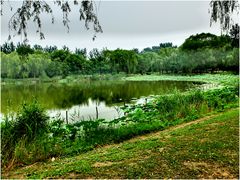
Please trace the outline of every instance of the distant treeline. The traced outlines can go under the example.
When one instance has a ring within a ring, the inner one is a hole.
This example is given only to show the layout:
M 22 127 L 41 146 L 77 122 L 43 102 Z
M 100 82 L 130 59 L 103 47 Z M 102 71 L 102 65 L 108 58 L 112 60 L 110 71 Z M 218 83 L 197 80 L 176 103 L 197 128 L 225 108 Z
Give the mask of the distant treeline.
M 114 50 L 102 49 L 103 50 L 93 49 L 88 54 L 86 49 L 80 49 L 76 48 L 74 52 L 71 52 L 68 47 L 64 46 L 61 50 L 54 46 L 48 46 L 44 48 L 39 45 L 35 45 L 32 47 L 26 44 L 18 44 L 15 46 L 12 42 L 8 43 L 4 43 L 1 47 L 1 78 L 29 78 L 62 76 L 64 77 L 71 74 L 118 73 L 123 72 L 129 74 L 137 73 L 146 74 L 157 72 L 162 74 L 167 73 L 187 74 L 196 73 L 204 73 L 218 71 L 229 71 L 238 72 L 239 66 L 239 46 L 238 42 L 240 37 L 235 35 L 231 36 L 218 36 L 208 33 L 200 33 L 202 34 L 193 35 L 186 39 L 184 43 L 179 47 L 174 46 L 172 43 L 162 43 L 158 46 L 149 47 L 142 50 L 141 52 L 137 49 L 130 50 L 118 49 Z

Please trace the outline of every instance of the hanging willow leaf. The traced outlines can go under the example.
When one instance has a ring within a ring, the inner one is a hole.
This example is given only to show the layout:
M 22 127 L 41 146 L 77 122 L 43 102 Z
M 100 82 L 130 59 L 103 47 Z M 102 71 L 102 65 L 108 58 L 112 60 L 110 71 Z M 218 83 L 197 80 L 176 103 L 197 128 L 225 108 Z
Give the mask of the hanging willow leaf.
M 232 24 L 232 16 L 234 13 L 235 12 L 239 13 L 239 6 L 238 1 L 234 0 L 222 1 L 224 0 L 212 0 L 210 3 L 210 11 L 211 15 L 210 24 L 211 26 L 214 21 L 215 23 L 219 21 L 221 26 L 221 29 L 224 31 L 228 31 L 230 28 Z
M 28 23 L 32 21 L 36 23 L 37 27 L 36 33 L 39 34 L 40 39 L 45 39 L 44 34 L 42 31 L 42 23 L 41 14 L 46 13 L 51 15 L 51 23 L 55 23 L 54 22 L 53 10 L 47 2 L 43 0 L 23 0 L 21 5 L 13 15 L 10 19 L 8 24 L 9 32 L 9 40 L 13 36 L 11 32 L 13 31 L 19 35 L 23 35 L 25 43 L 27 41 L 27 37 L 28 31 L 27 32 Z M 85 25 L 86 29 L 90 29 L 89 26 L 91 23 L 96 34 L 103 31 L 98 20 L 93 4 L 94 2 L 91 0 L 74 0 L 73 5 L 79 6 L 80 20 L 85 21 Z M 67 29 L 69 33 L 69 14 L 71 11 L 70 0 L 55 0 L 54 2 L 61 10 L 63 14 L 62 20 L 63 24 Z M 5 1 L 1 0 L 1 8 Z M 2 7 L 0 12 L 2 15 Z M 94 33 L 94 38 L 96 35 Z

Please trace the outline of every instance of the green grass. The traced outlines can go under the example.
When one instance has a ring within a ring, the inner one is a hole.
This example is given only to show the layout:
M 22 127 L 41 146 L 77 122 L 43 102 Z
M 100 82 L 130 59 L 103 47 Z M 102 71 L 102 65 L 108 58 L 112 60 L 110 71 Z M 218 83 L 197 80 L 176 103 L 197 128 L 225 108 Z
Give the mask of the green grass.
M 34 106 L 34 108 L 23 108 L 23 111 L 15 118 L 20 120 L 12 123 L 12 132 L 9 131 L 8 121 L 1 123 L 1 129 L 3 133 L 2 145 L 3 149 L 2 156 L 4 168 L 19 165 L 30 164 L 39 161 L 43 161 L 51 156 L 71 156 L 88 151 L 103 145 L 122 142 L 138 135 L 146 134 L 151 132 L 165 129 L 169 127 L 194 120 L 209 113 L 221 111 L 238 106 L 238 89 L 231 87 L 225 87 L 221 89 L 209 90 L 207 92 L 193 91 L 186 93 L 182 93 L 176 92 L 171 95 L 166 95 L 157 97 L 152 101 L 146 104 L 136 105 L 132 105 L 124 108 L 126 116 L 110 121 L 103 120 L 81 121 L 76 121 L 76 123 L 67 125 L 62 121 L 56 121 L 46 124 L 46 132 L 40 135 L 35 134 L 33 139 L 32 133 L 34 133 L 39 122 L 42 122 L 41 117 L 45 117 L 41 110 Z M 31 143 L 25 139 L 32 139 Z M 17 136 L 12 136 L 12 134 L 17 134 Z
M 42 133 L 35 133 L 36 128 L 40 120 L 41 110 L 37 108 L 29 109 L 23 108 L 24 111 L 17 116 L 18 121 L 6 121 L 1 123 L 2 141 L 2 164 L 4 169 L 15 166 L 24 165 L 28 165 L 40 161 L 44 161 L 53 156 L 58 157 L 68 156 L 73 156 L 80 153 L 84 153 L 100 146 L 122 142 L 136 136 L 164 129 L 194 120 L 200 117 L 203 117 L 210 113 L 225 111 L 230 108 L 238 107 L 238 87 L 236 87 L 236 77 L 232 76 L 228 78 L 223 78 L 219 75 L 211 76 L 213 80 L 215 78 L 215 82 L 222 84 L 228 80 L 229 84 L 222 88 L 204 91 L 194 90 L 183 93 L 175 92 L 170 95 L 157 96 L 150 102 L 146 104 L 136 105 L 132 105 L 123 109 L 126 114 L 124 117 L 110 121 L 103 120 L 87 121 L 77 121 L 77 123 L 67 125 L 60 121 L 56 121 L 46 124 L 46 130 Z M 206 75 L 198 77 L 204 81 L 208 80 L 210 83 L 211 78 Z M 167 76 L 162 76 L 162 78 L 170 78 Z M 32 139 L 31 143 L 26 139 Z M 188 79 L 185 75 L 183 78 Z M 31 122 L 35 122 L 31 126 Z M 177 78 L 182 78 L 178 75 Z M 16 136 L 12 135 L 20 134 Z
M 111 80 L 120 80 L 124 78 L 122 77 L 128 76 L 124 73 L 121 73 L 117 74 L 100 74 L 82 75 L 69 75 L 65 77 L 57 76 L 51 78 L 47 77 L 39 78 L 30 78 L 16 79 L 2 78 L 1 82 L 3 85 L 6 84 L 21 84 L 25 83 L 29 84 L 38 83 L 76 83 L 88 81 L 92 81 Z
M 21 110 L 17 113 L 15 118 L 7 117 L 9 116 L 4 117 L 4 122 L 1 122 L 1 166 L 5 166 L 10 163 L 16 161 L 16 157 L 20 156 L 24 156 L 22 150 L 23 148 L 29 144 L 35 143 L 38 138 L 47 133 L 48 123 L 49 118 L 46 114 L 43 108 L 39 105 L 37 101 L 34 100 L 31 104 L 23 104 Z
M 14 79 L 2 79 L 2 82 L 7 83 L 33 83 L 40 82 L 44 83 L 44 82 L 65 83 L 71 83 L 84 81 L 89 80 L 113 80 L 134 81 L 158 81 L 162 80 L 181 81 L 187 81 L 204 82 L 216 84 L 223 84 L 227 85 L 239 82 L 239 77 L 238 75 L 228 74 L 212 74 L 190 75 L 159 75 L 155 74 L 149 75 L 145 75 L 131 74 L 127 75 L 123 73 L 119 73 L 121 74 L 104 74 L 82 75 L 70 75 L 64 78 L 58 76 L 51 78 L 36 78 Z
M 203 74 L 199 75 L 190 75 L 186 76 L 176 75 L 135 75 L 123 78 L 124 80 L 131 81 L 158 81 L 162 80 L 181 81 L 190 81 L 201 82 L 212 83 L 216 84 L 229 85 L 239 82 L 239 77 L 238 75 L 226 74 Z
M 236 109 L 219 114 L 214 117 L 208 118 L 193 122 L 188 125 L 182 125 L 159 132 L 135 138 L 120 144 L 102 147 L 80 155 L 69 158 L 61 158 L 57 159 L 53 162 L 49 161 L 36 163 L 32 165 L 3 172 L 2 178 L 151 178 L 192 178 L 238 178 L 239 158 L 239 111 Z

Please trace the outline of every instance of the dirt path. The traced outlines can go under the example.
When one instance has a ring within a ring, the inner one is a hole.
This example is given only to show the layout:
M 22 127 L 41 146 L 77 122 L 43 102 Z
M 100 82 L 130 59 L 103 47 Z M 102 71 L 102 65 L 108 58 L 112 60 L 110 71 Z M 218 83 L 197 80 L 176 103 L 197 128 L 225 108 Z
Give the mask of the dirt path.
M 237 108 L 229 109 L 229 110 L 219 113 L 218 113 L 211 115 L 201 118 L 185 123 L 170 127 L 164 130 L 156 132 L 150 133 L 145 135 L 141 135 L 133 138 L 129 140 L 126 141 L 130 142 L 134 142 L 139 140 L 143 140 L 154 137 L 161 135 L 159 134 L 164 134 L 170 131 L 176 130 L 188 126 L 195 124 L 198 124 L 209 119 L 216 117 L 225 113 L 229 111 L 235 110 L 239 109 L 239 107 Z

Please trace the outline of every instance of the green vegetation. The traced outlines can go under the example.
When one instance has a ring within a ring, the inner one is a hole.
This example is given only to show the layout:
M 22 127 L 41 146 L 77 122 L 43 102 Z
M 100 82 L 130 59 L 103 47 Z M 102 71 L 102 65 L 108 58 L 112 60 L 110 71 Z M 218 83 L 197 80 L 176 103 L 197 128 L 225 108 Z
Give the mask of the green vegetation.
M 231 48 L 229 42 L 231 42 L 231 40 L 230 36 L 217 36 L 213 34 L 209 33 L 200 33 L 202 34 L 193 35 L 186 39 L 184 43 L 182 44 L 181 49 L 185 51 L 203 49 L 210 48 L 214 48 L 216 49 L 225 47 L 226 48 Z
M 193 35 L 186 39 L 184 43 L 178 48 L 170 43 L 162 43 L 158 46 L 149 47 L 140 52 L 138 49 L 128 50 L 120 49 L 112 50 L 104 49 L 102 50 L 94 49 L 87 54 L 86 49 L 76 49 L 75 52 L 71 52 L 65 45 L 62 49 L 57 49 L 57 47 L 52 46 L 44 48 L 38 45 L 34 45 L 34 47 L 24 44 L 18 44 L 16 48 L 13 43 L 6 43 L 1 46 L 1 76 L 3 79 L 8 78 L 13 79 L 34 78 L 47 79 L 55 77 L 59 77 L 64 78 L 69 75 L 81 75 L 104 74 L 116 74 L 120 73 L 131 74 L 149 74 L 153 73 L 168 74 L 187 74 L 210 73 L 228 71 L 238 73 L 239 61 L 239 48 L 237 45 L 236 26 L 235 25 L 231 31 L 231 36 L 218 36 L 208 33 L 204 33 Z
M 83 103 L 88 103 L 89 97 L 98 102 L 104 99 L 107 104 L 124 102 L 123 110 L 125 116 L 112 120 L 99 119 L 85 120 L 76 117 L 74 123 L 68 124 L 57 118 L 53 119 L 49 118 L 43 108 L 35 101 L 26 105 L 16 114 L 7 114 L 1 122 L 1 142 L 2 146 L 1 153 L 3 171 L 5 177 L 12 177 L 7 174 L 8 170 L 17 166 L 26 165 L 41 161 L 43 163 L 38 163 L 40 170 L 35 166 L 20 171 L 27 173 L 23 177 L 37 178 L 54 177 L 71 177 L 71 171 L 73 177 L 84 178 L 88 177 L 127 178 L 157 178 L 162 177 L 187 178 L 200 177 L 219 178 L 237 178 L 236 146 L 238 139 L 232 134 L 236 134 L 236 110 L 218 117 L 219 121 L 212 119 L 199 125 L 192 125 L 187 129 L 167 131 L 167 135 L 171 137 L 161 142 L 158 138 L 136 143 L 137 145 L 126 143 L 121 146 L 122 152 L 116 149 L 104 150 L 107 155 L 91 155 L 92 152 L 86 152 L 105 145 L 122 142 L 134 137 L 185 123 L 207 115 L 225 111 L 228 109 L 238 107 L 239 95 L 239 78 L 231 73 L 237 74 L 239 69 L 239 48 L 236 42 L 237 26 L 231 30 L 231 36 L 218 36 L 202 33 L 190 37 L 178 48 L 170 43 L 165 43 L 145 49 L 140 53 L 138 49 L 128 50 L 119 49 L 113 50 L 102 49 L 104 50 L 93 49 L 88 55 L 86 49 L 77 49 L 73 53 L 65 45 L 61 50 L 51 46 L 44 48 L 38 45 L 31 47 L 25 44 L 18 44 L 16 48 L 13 43 L 5 43 L 1 48 L 1 76 L 4 82 L 24 82 L 32 80 L 37 93 L 37 81 L 62 83 L 66 88 L 58 89 L 52 83 L 46 91 L 48 96 L 52 96 L 57 103 L 57 107 L 66 108 Z M 130 86 L 131 81 L 144 81 L 161 80 L 203 82 L 204 90 L 199 88 L 184 92 L 175 90 L 171 94 L 157 95 L 143 104 L 131 105 L 125 105 L 125 102 L 130 102 L 132 98 L 129 87 L 135 98 L 141 95 L 141 86 Z M 116 82 L 118 86 L 111 87 L 111 82 L 100 88 L 91 84 L 91 80 L 100 80 L 119 79 L 124 80 Z M 50 163 L 50 166 L 43 164 L 50 158 L 70 157 L 81 154 L 76 161 L 70 158 L 63 160 L 64 165 L 60 168 L 61 161 Z M 220 167 L 227 171 L 227 175 L 221 174 L 209 175 Z M 220 127 L 207 127 L 208 123 L 225 124 Z M 110 167 L 98 163 L 100 160 L 110 162 Z M 87 91 L 79 90 L 80 85 L 84 88 L 91 86 Z M 204 140 L 200 141 L 206 133 L 206 129 L 210 130 Z M 136 157 L 147 157 L 140 160 L 142 161 L 137 163 Z M 75 83 L 79 85 L 70 87 L 67 83 Z M 208 88 L 206 83 L 210 83 L 215 88 Z M 160 156 L 158 152 L 164 152 L 164 156 Z M 126 167 L 129 168 L 125 171 L 119 172 Z M 126 90 L 122 95 L 120 89 Z M 124 162 L 114 164 L 120 161 Z
M 239 84 L 239 77 L 238 75 L 226 74 L 204 74 L 200 75 L 191 75 L 187 76 L 173 75 L 136 75 L 122 78 L 125 80 L 130 81 L 184 81 L 203 82 L 208 83 L 215 84 L 219 86 L 224 85 L 234 86 L 238 86 Z
M 79 120 L 75 123 L 71 124 L 66 124 L 60 120 L 55 120 L 48 123 L 47 130 L 44 134 L 39 133 L 29 144 L 27 139 L 32 138 L 37 126 L 40 126 L 39 130 L 43 129 L 46 118 L 42 110 L 35 105 L 30 105 L 29 108 L 24 107 L 21 113 L 17 114 L 16 121 L 11 121 L 12 125 L 10 127 L 6 125 L 9 121 L 2 121 L 1 128 L 5 135 L 10 129 L 19 129 L 21 126 L 21 131 L 17 130 L 17 134 L 23 130 L 22 136 L 9 136 L 9 138 L 2 142 L 4 147 L 7 145 L 11 150 L 6 149 L 3 155 L 3 166 L 9 166 L 13 164 L 28 164 L 54 156 L 72 155 L 84 152 L 105 144 L 109 144 L 123 141 L 137 135 L 145 134 L 153 131 L 162 130 L 168 127 L 196 119 L 210 112 L 219 111 L 238 106 L 238 87 L 228 87 L 211 90 L 205 92 L 199 91 L 192 91 L 181 94 L 177 92 L 171 95 L 165 95 L 156 97 L 153 101 L 140 105 L 134 105 L 127 107 L 123 107 L 125 114 L 123 117 L 109 121 L 101 119 L 86 121 Z M 39 123 L 27 123 L 34 120 Z
M 49 160 L 45 162 L 41 162 L 22 168 L 16 168 L 9 172 L 3 171 L 3 178 L 28 178 L 32 179 L 37 178 L 72 178 L 76 179 L 93 178 L 105 178 L 109 179 L 116 178 L 145 178 L 152 179 L 167 178 L 192 179 L 190 178 L 228 179 L 239 178 L 238 168 L 239 166 L 239 150 L 238 146 L 239 140 L 239 114 L 237 109 L 229 111 L 205 118 L 179 126 L 145 136 L 138 137 L 129 141 L 124 142 L 120 144 L 108 146 L 96 149 L 92 151 L 68 158 L 58 158 L 54 161 Z
M 44 111 L 40 105 L 35 101 L 31 103 L 33 104 L 27 104 L 29 105 L 24 104 L 23 103 L 22 108 L 17 114 L 15 119 L 12 115 L 7 115 L 4 120 L 5 121 L 1 123 L 1 147 L 2 163 L 3 165 L 7 163 L 11 160 L 11 161 L 15 161 L 14 152 L 15 154 L 17 147 L 18 149 L 18 145 L 24 141 L 24 143 L 29 144 L 33 142 L 39 137 L 40 137 L 45 133 L 47 132 L 47 124 L 48 119 L 49 119 Z

